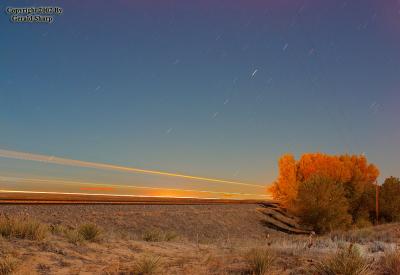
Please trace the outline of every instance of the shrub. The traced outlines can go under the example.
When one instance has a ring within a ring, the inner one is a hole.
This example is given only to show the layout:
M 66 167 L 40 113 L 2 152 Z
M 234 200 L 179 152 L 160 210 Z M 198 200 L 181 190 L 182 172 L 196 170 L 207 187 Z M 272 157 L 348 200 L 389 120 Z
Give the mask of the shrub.
M 383 274 L 388 275 L 396 275 L 400 274 L 400 248 L 396 249 L 398 250 L 387 251 L 380 260 L 380 262 L 379 266 L 382 268 Z
M 12 273 L 15 269 L 17 267 L 17 263 L 16 259 L 10 256 L 4 256 L 0 258 L 0 275 L 5 275 L 12 274 Z
M 381 211 L 382 217 L 389 222 L 400 221 L 400 178 L 391 177 L 387 178 L 381 188 L 380 199 Z
M 246 256 L 246 260 L 250 270 L 251 274 L 256 275 L 262 275 L 267 274 L 267 273 L 270 269 L 276 258 L 275 257 L 269 250 L 265 249 L 253 249 L 248 252 Z
M 312 226 L 314 231 L 318 233 L 324 233 L 336 229 L 343 229 L 348 227 L 351 223 L 351 217 L 348 213 L 348 203 L 345 197 L 343 185 L 334 181 L 327 177 L 315 175 L 311 177 L 300 185 L 296 202 L 296 211 L 302 222 L 308 226 Z
M 79 227 L 78 232 L 82 237 L 85 240 L 93 242 L 96 241 L 100 240 L 101 231 L 99 227 L 97 225 L 93 224 L 84 224 Z
M 4 216 L 0 218 L 0 235 L 4 237 L 13 237 L 22 239 L 37 240 L 43 240 L 47 236 L 48 230 L 47 226 L 35 220 L 29 219 L 24 220 L 21 218 L 9 218 Z
M 160 266 L 160 258 L 158 257 L 147 256 L 139 260 L 135 265 L 134 270 L 134 274 L 141 275 L 147 275 L 158 274 L 158 270 Z
M 371 266 L 365 258 L 361 254 L 359 250 L 355 246 L 351 244 L 348 248 L 338 250 L 333 256 L 329 258 L 324 261 L 319 263 L 315 266 L 312 274 L 327 275 L 334 275 L 338 274 L 343 275 L 365 275 L 372 274 Z

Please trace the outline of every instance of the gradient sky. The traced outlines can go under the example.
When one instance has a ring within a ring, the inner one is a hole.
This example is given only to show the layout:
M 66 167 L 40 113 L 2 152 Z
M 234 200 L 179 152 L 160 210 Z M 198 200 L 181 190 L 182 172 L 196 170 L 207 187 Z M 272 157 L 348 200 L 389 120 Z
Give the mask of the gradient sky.
M 304 152 L 347 153 L 364 154 L 381 169 L 381 181 L 389 175 L 400 176 L 400 2 L 395 0 L 307 1 L 274 0 L 270 1 L 233 0 L 211 1 L 1 1 L 0 19 L 0 149 L 43 154 L 75 159 L 229 179 L 267 185 L 277 177 L 277 158 L 290 151 L 298 157 Z M 4 11 L 6 7 L 41 6 L 61 6 L 65 11 L 51 24 L 12 24 Z M 4 173 L 8 166 L 3 163 L 0 170 Z

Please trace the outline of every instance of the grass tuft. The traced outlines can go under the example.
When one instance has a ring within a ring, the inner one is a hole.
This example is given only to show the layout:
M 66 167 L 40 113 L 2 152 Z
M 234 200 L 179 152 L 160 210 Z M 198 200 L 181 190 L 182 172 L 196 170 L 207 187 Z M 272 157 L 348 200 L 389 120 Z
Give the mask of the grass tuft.
M 145 275 L 160 274 L 158 273 L 160 266 L 160 258 L 158 257 L 146 256 L 137 262 L 134 267 L 134 274 L 141 275 Z
M 99 241 L 101 236 L 101 231 L 99 227 L 97 225 L 93 224 L 84 224 L 79 227 L 78 232 L 82 237 L 85 240 L 92 242 Z
M 328 258 L 324 261 L 317 264 L 314 268 L 312 274 L 327 275 L 334 275 L 338 274 L 345 275 L 363 275 L 372 274 L 371 268 L 371 264 L 362 256 L 358 248 L 352 244 L 347 248 L 343 249 L 339 249 L 333 256 Z
M 81 244 L 84 240 L 81 234 L 76 230 L 65 230 L 64 233 L 64 235 L 68 242 L 71 243 L 75 245 Z
M 12 272 L 16 269 L 17 265 L 17 260 L 14 258 L 10 256 L 4 256 L 0 258 L 0 275 L 5 275 L 12 274 Z
M 9 218 L 5 216 L 0 216 L 0 235 L 7 238 L 13 237 L 22 239 L 37 240 L 43 240 L 47 235 L 48 231 L 48 227 L 44 224 L 41 223 L 35 220 L 30 219 L 14 218 Z
M 266 249 L 253 249 L 248 252 L 246 256 L 246 260 L 250 270 L 251 274 L 256 275 L 263 275 L 267 274 L 270 270 L 276 258 L 275 256 L 270 250 Z

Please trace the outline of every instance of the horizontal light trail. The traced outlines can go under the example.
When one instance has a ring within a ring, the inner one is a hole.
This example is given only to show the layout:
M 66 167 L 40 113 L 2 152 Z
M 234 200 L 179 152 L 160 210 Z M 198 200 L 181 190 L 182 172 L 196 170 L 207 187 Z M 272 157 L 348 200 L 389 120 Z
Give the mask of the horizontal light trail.
M 109 184 L 103 183 L 83 182 L 77 181 L 72 181 L 57 179 L 45 179 L 29 178 L 7 177 L 0 177 L 0 181 L 7 182 L 28 182 L 33 183 L 37 182 L 48 183 L 56 183 L 70 185 L 85 185 L 85 184 L 94 186 L 105 187 L 116 187 L 136 189 L 156 190 L 165 191 L 191 192 L 194 193 L 196 192 L 201 193 L 219 194 L 226 195 L 233 195 L 252 196 L 256 196 L 269 198 L 271 196 L 261 194 L 257 194 L 234 192 L 210 191 L 205 190 L 183 189 L 172 188 L 152 187 L 137 186 L 127 185 Z M 86 194 L 85 192 L 81 194 Z
M 196 176 L 174 173 L 166 172 L 164 171 L 150 170 L 116 165 L 100 163 L 83 161 L 44 155 L 13 151 L 0 149 L 0 157 L 7 158 L 25 160 L 36 161 L 40 162 L 51 163 L 70 166 L 91 168 L 100 169 L 120 171 L 134 173 L 139 173 L 157 175 L 190 179 L 195 180 L 212 182 L 228 184 L 246 186 L 256 187 L 261 188 L 265 188 L 265 185 L 260 185 L 234 181 Z
M 0 190 L 0 193 L 10 193 L 31 194 L 42 194 L 63 195 L 79 195 L 98 196 L 102 196 L 123 197 L 127 197 L 154 198 L 161 198 L 192 199 L 206 199 L 221 200 L 221 198 L 213 197 L 200 198 L 196 197 L 192 197 L 172 196 L 158 196 L 134 195 L 130 195 L 124 194 L 120 195 L 114 194 L 110 194 L 90 193 L 86 193 L 64 192 L 56 192 L 40 191 L 18 190 Z M 241 199 L 230 198 L 230 200 L 239 200 Z

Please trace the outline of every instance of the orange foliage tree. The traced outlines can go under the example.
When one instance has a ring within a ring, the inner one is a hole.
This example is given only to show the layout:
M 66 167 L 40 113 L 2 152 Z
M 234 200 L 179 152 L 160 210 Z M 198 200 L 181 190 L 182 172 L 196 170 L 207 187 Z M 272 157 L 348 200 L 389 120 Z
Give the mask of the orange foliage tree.
M 294 211 L 299 207 L 297 199 L 298 195 L 299 186 L 311 178 L 316 176 L 329 179 L 334 182 L 342 184 L 344 189 L 344 193 L 349 205 L 349 214 L 351 214 L 354 223 L 365 221 L 373 217 L 372 213 L 374 209 L 373 199 L 373 185 L 379 174 L 378 168 L 372 164 L 369 164 L 365 156 L 361 155 L 331 155 L 320 153 L 308 153 L 302 155 L 298 161 L 290 154 L 283 155 L 279 161 L 279 175 L 277 180 L 269 189 L 276 200 L 280 201 L 283 206 Z
M 291 209 L 295 200 L 297 196 L 298 189 L 297 178 L 297 167 L 296 162 L 294 156 L 290 154 L 286 154 L 281 157 L 279 161 L 279 176 L 277 181 L 271 186 L 270 190 L 272 193 L 274 198 L 278 200 L 285 208 Z

